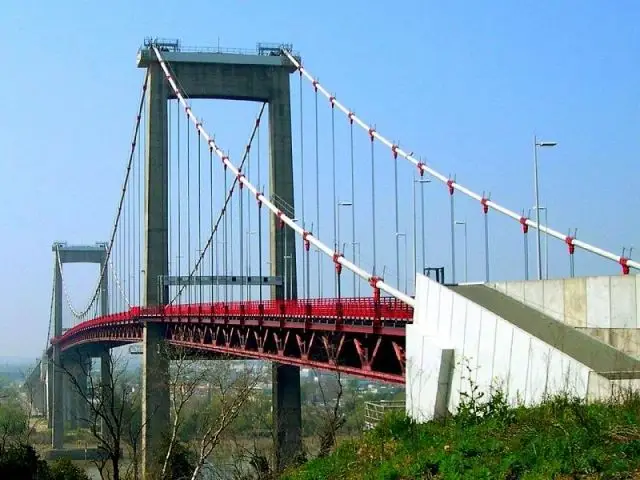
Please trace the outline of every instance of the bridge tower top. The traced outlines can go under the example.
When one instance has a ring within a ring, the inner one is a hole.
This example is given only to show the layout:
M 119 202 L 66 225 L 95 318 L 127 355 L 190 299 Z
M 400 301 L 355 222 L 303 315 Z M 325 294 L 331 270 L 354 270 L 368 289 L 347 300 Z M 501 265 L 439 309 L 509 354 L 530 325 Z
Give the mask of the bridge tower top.
M 200 47 L 182 46 L 180 40 L 174 39 L 168 39 L 146 38 L 137 55 L 137 67 L 142 68 L 148 68 L 150 64 L 158 63 L 153 50 L 154 45 L 162 52 L 164 60 L 170 63 L 202 63 L 244 65 L 274 67 L 283 67 L 291 73 L 296 70 L 295 65 L 282 53 L 284 49 L 289 52 L 301 63 L 300 54 L 293 52 L 293 45 L 289 43 L 257 43 L 255 49 L 228 48 L 219 47 Z

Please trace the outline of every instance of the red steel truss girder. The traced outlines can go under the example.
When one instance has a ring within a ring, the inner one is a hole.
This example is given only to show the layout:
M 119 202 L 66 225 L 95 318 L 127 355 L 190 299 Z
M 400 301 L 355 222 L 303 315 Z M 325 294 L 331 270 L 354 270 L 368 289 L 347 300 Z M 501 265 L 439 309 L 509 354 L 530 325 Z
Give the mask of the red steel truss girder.
M 197 344 L 192 344 L 188 342 L 176 341 L 172 341 L 169 343 L 179 346 L 193 348 L 197 350 L 212 351 L 218 353 L 247 358 L 275 361 L 280 363 L 298 366 L 305 368 L 314 368 L 331 371 L 338 372 L 342 374 L 352 375 L 370 380 L 376 380 L 390 383 L 405 384 L 404 374 L 400 374 L 381 372 L 370 370 L 365 370 L 356 367 L 342 366 L 334 364 L 316 361 L 284 356 L 277 354 L 264 353 L 257 355 L 252 352 L 231 348 Z
M 404 337 L 398 335 L 388 336 L 378 333 L 373 333 L 371 327 L 367 333 L 348 331 L 319 331 L 299 329 L 295 330 L 264 326 L 221 324 L 206 322 L 182 322 L 177 319 L 166 319 L 166 339 L 172 344 L 228 355 L 274 361 L 303 367 L 324 369 L 362 377 L 396 383 L 404 383 Z M 117 343 L 122 344 L 138 342 L 142 339 L 142 322 L 121 324 L 105 324 L 82 330 L 60 339 L 63 350 L 90 343 Z

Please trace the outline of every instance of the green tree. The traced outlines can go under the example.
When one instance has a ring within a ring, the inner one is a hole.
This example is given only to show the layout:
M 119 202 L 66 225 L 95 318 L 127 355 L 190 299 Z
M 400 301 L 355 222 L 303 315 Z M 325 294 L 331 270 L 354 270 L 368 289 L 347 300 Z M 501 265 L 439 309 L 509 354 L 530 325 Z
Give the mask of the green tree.
M 50 470 L 49 480 L 90 480 L 87 474 L 82 469 L 77 466 L 68 458 L 61 458 L 51 463 L 49 470 Z
M 0 398 L 0 451 L 4 450 L 6 446 L 24 443 L 28 444 L 29 428 L 29 417 L 25 407 L 20 401 L 19 394 L 9 389 L 4 389 L 2 398 Z
M 5 479 L 44 480 L 50 480 L 50 474 L 48 466 L 46 462 L 40 458 L 32 446 L 21 444 L 13 444 L 1 449 L 0 450 L 0 478 Z
M 141 403 L 135 381 L 127 373 L 127 361 L 110 351 L 103 365 L 107 370 L 97 385 L 92 375 L 90 364 L 85 363 L 81 352 L 75 352 L 78 364 L 84 369 L 82 379 L 86 378 L 90 385 L 81 385 L 79 378 L 63 364 L 60 366 L 67 376 L 72 387 L 88 408 L 88 425 L 90 432 L 97 442 L 101 460 L 97 461 L 96 465 L 103 479 L 108 473 L 113 480 L 120 480 L 122 474 L 120 465 L 124 449 L 127 445 L 131 447 L 132 461 L 134 466 L 133 477 L 137 479 L 137 455 L 142 423 L 139 419 L 141 412 Z M 110 465 L 110 472 L 106 472 L 105 467 L 107 461 Z

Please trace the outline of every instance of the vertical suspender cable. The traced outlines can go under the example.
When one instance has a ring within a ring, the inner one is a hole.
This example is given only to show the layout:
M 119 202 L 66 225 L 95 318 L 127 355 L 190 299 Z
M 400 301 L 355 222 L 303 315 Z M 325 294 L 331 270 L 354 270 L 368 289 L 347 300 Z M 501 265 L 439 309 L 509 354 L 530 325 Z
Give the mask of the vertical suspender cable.
M 229 247 L 230 265 L 230 275 L 234 277 L 234 262 L 233 247 L 234 243 L 233 238 L 234 227 L 233 204 L 233 198 L 228 202 L 229 210 L 229 221 L 230 225 L 229 238 Z M 231 285 L 230 293 L 231 295 L 231 301 L 233 301 L 235 297 L 234 292 L 234 285 Z M 234 192 L 235 194 L 233 184 L 232 186 L 232 196 Z
M 140 159 L 140 143 L 142 136 L 140 134 L 136 145 L 137 149 L 137 161 L 134 165 L 133 178 L 133 191 L 134 213 L 133 223 L 134 223 L 133 257 L 134 275 L 134 281 L 140 275 L 139 260 L 137 256 L 138 247 L 140 239 L 139 238 L 139 222 L 140 216 L 138 199 L 139 177 L 141 166 L 139 161 Z M 141 305 L 138 295 L 137 286 L 133 285 L 134 295 L 131 301 L 132 301 L 134 305 Z
M 172 160 L 172 117 L 171 100 L 167 106 L 168 128 L 168 133 L 167 137 L 168 149 L 168 156 L 167 160 L 168 170 L 167 178 L 168 184 L 168 230 L 167 234 L 168 240 L 168 259 L 167 259 L 169 266 L 168 274 L 172 275 L 171 263 L 172 265 L 172 256 L 171 254 L 173 245 L 172 232 L 172 217 L 173 219 L 172 210 L 173 206 L 172 195 L 172 185 L 171 181 L 172 175 L 172 168 L 171 164 Z M 161 288 L 164 293 L 164 284 Z
M 315 159 L 316 181 L 316 236 L 319 237 L 320 233 L 320 190 L 319 159 L 319 134 L 318 111 L 318 91 L 315 87 Z M 318 298 L 322 298 L 322 276 L 321 261 L 318 249 L 315 250 L 318 254 L 317 259 L 318 281 Z
M 176 128 L 177 132 L 177 195 L 177 209 L 178 207 L 177 224 L 178 235 L 177 244 L 177 256 L 176 260 L 177 264 L 177 275 L 179 279 L 181 275 L 181 265 L 182 261 L 181 242 L 182 233 L 181 224 L 181 217 L 182 213 L 181 206 L 181 163 L 180 126 L 180 119 L 181 117 L 179 100 L 176 100 L 176 106 L 177 112 L 176 116 L 177 120 L 177 124 Z
M 126 228 L 121 225 L 126 224 L 126 219 L 121 224 L 119 228 L 119 240 L 118 238 L 119 246 L 118 263 L 119 265 L 116 273 L 119 278 L 123 278 L 124 263 L 125 259 L 124 250 L 124 228 Z M 122 295 L 118 295 L 119 300 L 121 304 L 118 310 L 120 312 L 124 310 L 124 303 Z M 124 213 L 126 215 L 126 208 Z
M 484 217 L 485 253 L 485 281 L 489 283 L 489 277 L 490 273 L 489 268 L 490 268 L 489 253 L 489 235 L 488 212 L 488 208 L 485 204 Z
M 258 259 L 259 267 L 258 265 L 259 283 L 259 299 L 261 305 L 263 300 L 262 265 L 262 250 L 263 246 L 262 237 L 262 213 L 261 202 L 258 205 Z M 261 164 L 260 147 L 261 127 L 258 123 L 257 130 L 257 172 L 258 188 L 264 192 L 264 189 L 261 183 Z
M 332 171 L 333 215 L 333 226 L 334 252 L 338 252 L 340 248 L 338 244 L 337 231 L 337 211 L 338 205 L 337 205 L 336 182 L 336 163 L 335 140 L 335 110 L 333 101 L 331 101 L 331 128 L 332 150 Z M 336 281 L 334 289 L 335 295 L 338 296 L 340 277 L 337 271 L 335 275 Z
M 351 241 L 352 245 L 352 258 L 355 263 L 356 260 L 355 250 L 356 240 L 356 236 L 355 211 L 356 207 L 355 198 L 355 179 L 354 156 L 354 150 L 353 119 L 349 116 L 350 124 L 350 155 L 351 177 L 351 199 L 352 205 L 351 210 L 352 216 L 352 237 Z M 356 275 L 353 271 L 353 291 L 352 295 L 356 297 Z
M 224 211 L 223 216 L 224 214 L 223 243 L 223 274 L 225 278 L 224 287 L 224 300 L 226 304 L 229 300 L 228 291 L 228 284 L 226 278 L 228 274 L 228 213 L 226 207 L 223 207 Z M 226 199 L 228 186 L 228 182 L 226 172 L 227 168 L 225 164 L 224 169 L 225 171 L 223 175 L 224 177 L 223 206 Z
M 198 177 L 198 183 L 197 181 L 198 189 L 198 250 L 199 248 L 198 254 L 200 253 L 200 249 L 202 249 L 201 234 L 201 199 L 202 195 L 201 180 L 201 135 L 199 127 L 198 130 L 197 138 L 198 146 L 198 165 L 197 169 Z M 202 296 L 203 292 L 201 279 L 198 279 L 198 293 L 199 291 L 198 303 L 201 304 L 203 300 Z M 197 272 L 198 276 L 202 276 L 202 271 Z
M 427 267 L 426 252 L 426 246 L 425 217 L 425 211 L 424 190 L 425 186 L 424 185 L 425 182 L 420 182 L 420 186 L 421 204 L 420 208 L 421 216 L 421 248 L 422 266 L 419 272 L 424 273 L 424 268 Z M 421 180 L 423 170 L 421 170 Z
M 199 282 L 191 280 L 197 272 L 200 272 L 208 251 L 214 240 L 214 235 L 218 232 L 219 224 L 222 221 L 233 195 L 235 187 L 239 182 L 243 187 L 247 182 L 246 177 L 241 174 L 249 155 L 249 148 L 247 148 L 238 169 L 232 168 L 232 170 L 235 175 L 232 185 L 225 197 L 224 202 L 217 219 L 211 232 L 193 267 L 190 272 L 187 280 L 183 281 L 181 287 L 174 297 L 167 305 L 173 305 L 180 296 L 187 285 L 193 283 L 194 285 Z M 207 135 L 207 142 L 213 150 L 216 148 L 212 145 L 213 141 L 208 135 L 200 123 L 192 116 L 200 131 L 200 135 Z M 257 124 L 252 132 L 249 144 L 251 144 L 257 128 Z M 202 188 L 201 180 L 202 176 L 201 174 L 197 185 Z M 265 104 L 264 103 L 259 115 L 263 113 Z M 252 193 L 257 194 L 253 186 Z M 225 161 L 223 165 L 228 166 L 228 162 Z M 190 116 L 192 112 L 187 108 Z M 222 152 L 216 151 L 217 155 Z M 201 231 L 201 222 L 199 226 Z
M 142 271 L 143 272 L 142 246 L 144 237 L 143 229 L 144 213 L 143 206 L 144 204 L 143 197 L 145 190 L 144 182 L 145 176 L 146 166 L 144 162 L 142 153 L 146 148 L 146 135 L 142 133 L 144 145 L 141 145 L 138 158 L 138 162 L 140 166 L 138 176 L 138 213 L 139 217 L 138 222 L 138 255 L 138 275 L 139 305 L 144 305 L 144 296 L 142 288 L 144 279 Z M 146 130 L 142 129 L 141 131 L 143 132 Z M 144 116 L 142 120 L 144 121 Z
M 451 253 L 452 283 L 456 284 L 456 280 L 455 243 L 455 227 L 454 204 L 454 190 L 451 183 L 449 183 L 450 205 L 450 219 L 451 249 Z M 450 179 L 449 182 L 453 182 Z
M 128 275 L 126 279 L 127 285 L 128 298 L 133 302 L 132 293 L 132 274 L 134 266 L 133 260 L 136 259 L 133 252 L 134 244 L 134 225 L 133 221 L 134 213 L 133 204 L 135 197 L 135 187 L 130 189 L 129 188 L 127 201 L 128 207 L 128 221 L 127 223 L 129 232 L 128 237 L 128 255 L 127 259 L 128 271 Z M 136 166 L 134 161 L 133 166 L 133 176 L 135 180 L 135 170 Z
M 529 280 L 529 274 L 528 257 L 529 253 L 528 242 L 528 228 L 529 226 L 524 216 L 524 212 L 523 210 L 520 222 L 521 222 L 523 233 L 524 258 L 524 270 L 525 280 Z
M 187 251 L 187 264 L 188 272 L 191 268 L 191 237 L 190 233 L 191 223 L 191 199 L 190 195 L 191 191 L 190 186 L 190 179 L 191 175 L 190 164 L 190 126 L 187 120 L 186 124 L 187 132 Z M 191 303 L 192 286 L 189 280 L 187 298 L 189 303 Z
M 251 275 L 251 221 L 250 198 L 248 189 L 246 192 L 247 196 L 247 230 L 246 235 L 247 239 L 247 243 L 246 247 L 247 251 L 247 262 L 246 275 L 248 279 Z M 251 145 L 249 144 L 247 148 L 247 175 L 250 179 L 251 171 L 250 167 L 251 165 Z M 251 286 L 247 280 L 246 293 L 246 299 L 251 302 Z
M 214 289 L 216 293 L 216 301 L 217 297 L 218 288 L 214 286 L 213 278 L 217 278 L 218 273 L 217 270 L 218 242 L 218 235 L 216 230 L 215 243 L 210 253 L 211 257 L 210 265 L 211 277 L 212 275 L 210 302 L 214 303 Z M 210 145 L 209 150 L 210 180 L 210 228 L 212 232 L 214 228 L 214 213 L 213 206 L 214 208 L 213 195 L 213 149 Z M 215 256 L 215 274 L 214 271 L 214 254 Z
M 375 277 L 376 273 L 376 219 L 375 196 L 375 166 L 374 147 L 374 143 L 373 128 L 370 132 L 371 154 L 371 191 L 372 213 L 372 236 L 373 258 L 373 264 L 372 273 Z
M 300 115 L 300 154 L 301 176 L 300 186 L 301 190 L 301 206 L 302 214 L 301 216 L 303 229 L 306 229 L 305 204 L 304 185 L 305 181 L 304 168 L 304 141 L 303 102 L 303 85 L 302 72 L 299 73 L 299 89 L 300 93 L 299 97 Z M 308 290 L 308 274 L 306 264 L 307 262 L 302 262 L 303 293 L 303 297 L 306 298 L 310 296 Z M 305 243 L 303 238 L 301 238 L 301 242 L 303 255 L 308 257 L 309 253 L 305 248 Z
M 396 288 L 401 289 L 400 280 L 400 265 L 399 242 L 399 220 L 398 197 L 399 194 L 398 189 L 398 167 L 397 154 L 395 150 L 393 150 L 394 178 L 394 188 L 395 196 L 394 194 L 395 206 L 395 230 L 394 234 L 395 238 L 396 258 Z M 406 277 L 406 271 L 405 274 Z
M 244 215 L 243 204 L 243 193 L 242 182 L 239 185 L 238 199 L 239 207 L 239 263 L 240 293 L 239 297 L 241 302 L 244 301 L 244 283 L 243 279 L 244 273 L 244 257 L 243 253 L 244 247 L 244 238 L 243 219 Z
M 416 185 L 419 181 L 419 176 L 418 179 L 412 179 L 412 244 L 413 264 L 412 273 L 413 275 L 412 282 L 414 297 L 416 293 L 415 274 L 417 270 L 417 236 L 416 213 Z

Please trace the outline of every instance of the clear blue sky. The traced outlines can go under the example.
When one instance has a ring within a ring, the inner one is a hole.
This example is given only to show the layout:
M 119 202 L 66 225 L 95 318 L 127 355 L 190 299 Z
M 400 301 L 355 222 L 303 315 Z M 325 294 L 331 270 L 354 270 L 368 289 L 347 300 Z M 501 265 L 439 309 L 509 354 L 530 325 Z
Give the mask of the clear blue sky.
M 551 225 L 561 230 L 578 226 L 579 237 L 615 251 L 634 243 L 640 248 L 636 214 L 640 209 L 640 196 L 637 192 L 640 106 L 640 4 L 633 1 L 434 2 L 421 0 L 398 2 L 342 1 L 304 2 L 194 1 L 180 8 L 176 2 L 79 2 L 75 1 L 45 2 L 4 0 L 0 17 L 0 42 L 3 52 L 0 74 L 0 160 L 2 231 L 0 238 L 1 291 L 5 294 L 0 317 L 0 355 L 36 356 L 43 345 L 48 319 L 52 269 L 51 242 L 60 240 L 83 244 L 105 239 L 109 233 L 126 158 L 142 72 L 135 68 L 135 54 L 145 36 L 178 37 L 187 45 L 253 47 L 259 41 L 291 42 L 302 55 L 306 66 L 343 100 L 382 132 L 428 158 L 431 165 L 477 191 L 489 191 L 494 199 L 516 210 L 532 206 L 532 133 L 560 142 L 558 147 L 541 153 L 541 202 L 549 207 Z M 492 268 L 498 278 L 520 277 L 521 236 L 517 227 L 492 216 Z M 255 108 L 223 106 L 224 122 L 216 129 L 217 107 L 207 108 L 204 121 L 222 143 L 238 152 L 247 136 Z M 432 263 L 448 264 L 448 217 L 446 188 L 428 186 L 432 214 L 429 222 Z M 482 228 L 479 204 L 460 201 L 457 216 L 469 221 L 470 277 L 482 279 Z M 70 269 L 69 281 L 79 289 L 76 303 L 80 305 L 93 285 L 89 268 Z M 577 274 L 618 272 L 580 254 L 577 259 Z M 552 245 L 552 275 L 567 275 L 565 248 Z M 410 207 L 410 167 L 402 169 L 405 219 Z M 359 174 L 367 181 L 366 156 Z M 378 149 L 388 168 L 387 153 Z

